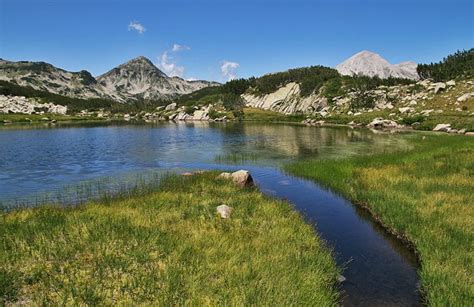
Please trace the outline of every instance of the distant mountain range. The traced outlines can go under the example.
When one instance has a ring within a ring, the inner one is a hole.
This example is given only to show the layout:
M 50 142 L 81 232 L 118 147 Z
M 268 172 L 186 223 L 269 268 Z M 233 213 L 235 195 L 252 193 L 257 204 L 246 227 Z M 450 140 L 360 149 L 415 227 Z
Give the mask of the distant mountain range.
M 372 77 L 376 76 L 385 79 L 390 77 L 410 79 L 415 80 L 419 79 L 417 71 L 417 64 L 413 62 L 404 62 L 393 65 L 376 53 L 368 51 L 361 51 L 340 64 L 336 66 L 336 70 L 342 75 L 359 75 Z
M 116 67 L 102 75 L 95 77 L 85 70 L 78 72 L 69 72 L 44 62 L 29 62 L 25 61 L 15 62 L 0 59 L 0 80 L 13 82 L 21 86 L 28 86 L 38 90 L 70 97 L 86 99 L 93 98 L 101 98 L 123 103 L 137 101 L 153 101 L 165 99 L 172 99 L 184 94 L 188 94 L 207 87 L 221 85 L 216 82 L 197 80 L 199 81 L 190 81 L 177 77 L 169 77 L 159 69 L 147 58 L 140 56 Z M 361 51 L 337 66 L 336 70 L 342 75 L 360 75 L 372 77 L 377 76 L 383 79 L 391 77 L 413 79 L 418 79 L 417 64 L 413 62 L 405 62 L 393 65 L 377 54 L 369 51 Z
M 200 80 L 194 81 L 188 81 L 178 77 L 169 77 L 159 69 L 147 58 L 140 56 L 125 63 L 96 78 L 87 71 L 71 72 L 61 69 L 44 62 L 29 62 L 25 61 L 15 62 L 0 59 L 0 80 L 14 82 L 22 86 L 29 86 L 35 89 L 66 96 L 86 99 L 91 98 L 102 98 L 122 102 L 142 100 L 155 100 L 173 98 L 180 95 L 189 93 L 206 87 L 220 85 L 220 83 Z

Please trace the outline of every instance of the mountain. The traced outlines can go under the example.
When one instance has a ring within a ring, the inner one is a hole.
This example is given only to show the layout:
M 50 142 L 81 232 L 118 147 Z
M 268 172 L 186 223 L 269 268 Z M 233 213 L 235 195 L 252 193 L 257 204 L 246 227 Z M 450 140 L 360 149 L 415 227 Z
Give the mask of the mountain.
M 417 64 L 413 62 L 405 62 L 393 65 L 378 54 L 368 51 L 361 51 L 335 67 L 341 75 L 360 75 L 372 77 L 376 76 L 385 79 L 390 77 L 411 79 L 414 80 L 420 79 L 417 72 Z
M 29 86 L 35 89 L 61 95 L 79 98 L 91 98 L 104 97 L 108 96 L 103 90 L 102 86 L 98 84 L 96 79 L 87 71 L 71 72 L 58 68 L 50 64 L 43 62 L 26 62 L 28 61 L 13 62 L 0 59 L 0 80 L 14 82 L 22 86 Z
M 104 98 L 120 102 L 166 99 L 189 93 L 206 87 L 219 85 L 219 83 L 206 81 L 189 81 L 176 77 L 169 77 L 161 71 L 147 58 L 140 56 L 109 71 L 95 79 L 88 71 L 70 72 L 44 62 L 13 62 L 0 59 L 0 80 L 14 82 L 22 86 L 29 86 L 35 89 L 61 95 L 77 98 Z
M 149 100 L 153 100 L 185 94 L 187 94 L 206 87 L 219 85 L 218 83 L 206 81 L 188 81 L 178 77 L 169 77 L 155 66 L 150 60 L 142 56 L 140 56 L 121 65 L 98 77 L 97 80 L 108 92 L 115 93 L 119 93 L 130 99 L 137 98 Z

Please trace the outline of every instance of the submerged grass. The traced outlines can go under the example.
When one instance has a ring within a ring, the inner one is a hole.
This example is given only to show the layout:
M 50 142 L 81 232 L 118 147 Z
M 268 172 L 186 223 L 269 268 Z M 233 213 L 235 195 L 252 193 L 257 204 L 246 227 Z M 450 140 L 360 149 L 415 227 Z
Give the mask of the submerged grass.
M 336 305 L 339 298 L 334 285 L 338 270 L 330 252 L 316 235 L 312 226 L 304 222 L 302 218 L 288 203 L 266 197 L 255 189 L 239 189 L 229 182 L 215 180 L 216 173 L 205 173 L 189 177 L 170 176 L 163 180 L 156 190 L 97 201 L 74 207 L 45 206 L 0 214 L 0 305 L 12 303 L 43 305 L 76 304 L 110 305 L 116 304 L 211 305 L 257 305 Z M 215 214 L 216 206 L 226 204 L 235 208 L 231 219 L 221 219 Z
M 341 193 L 355 202 L 365 206 L 392 231 L 410 241 L 416 249 L 422 262 L 420 274 L 425 297 L 429 304 L 435 306 L 472 306 L 474 302 L 474 161 L 474 138 L 463 136 L 441 135 L 419 135 L 414 141 L 414 149 L 409 151 L 336 160 L 317 160 L 298 162 L 287 166 L 287 170 L 294 174 L 315 180 Z

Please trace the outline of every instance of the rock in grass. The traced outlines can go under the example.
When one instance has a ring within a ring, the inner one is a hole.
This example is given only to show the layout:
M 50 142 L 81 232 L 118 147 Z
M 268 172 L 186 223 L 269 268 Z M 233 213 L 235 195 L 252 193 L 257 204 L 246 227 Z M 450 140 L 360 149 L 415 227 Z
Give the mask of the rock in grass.
M 232 174 L 227 172 L 225 172 L 221 173 L 221 174 L 217 176 L 217 179 L 230 179 L 228 180 L 232 179 Z
M 231 215 L 233 211 L 233 208 L 226 205 L 221 205 L 216 208 L 217 213 L 223 218 L 225 219 L 230 218 Z
M 248 170 L 240 170 L 231 174 L 233 182 L 237 185 L 242 187 L 253 186 L 254 182 L 253 183 L 253 179 Z
M 222 179 L 231 180 L 237 185 L 241 187 L 246 187 L 255 185 L 254 184 L 253 179 L 249 171 L 245 170 L 240 170 L 232 173 L 224 172 L 217 176 L 217 179 Z
M 448 132 L 451 130 L 451 125 L 449 124 L 437 124 L 433 130 L 433 131 Z
M 180 175 L 185 176 L 191 176 L 194 174 L 190 172 L 185 172 Z

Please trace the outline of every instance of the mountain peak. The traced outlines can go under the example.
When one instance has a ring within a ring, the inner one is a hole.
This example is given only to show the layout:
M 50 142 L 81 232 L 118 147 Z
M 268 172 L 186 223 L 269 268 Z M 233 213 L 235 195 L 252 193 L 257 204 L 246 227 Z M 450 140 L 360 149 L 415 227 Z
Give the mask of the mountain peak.
M 154 66 L 154 65 L 147 57 L 143 56 L 139 56 L 135 58 L 134 58 L 131 60 L 125 63 L 125 64 L 140 63 L 146 64 Z
M 378 76 L 383 79 L 391 77 L 414 79 L 419 79 L 416 70 L 416 63 L 410 62 L 404 62 L 399 64 L 393 65 L 377 53 L 368 50 L 364 50 L 357 53 L 342 63 L 336 66 L 336 68 L 341 75 L 360 75 L 372 77 Z

